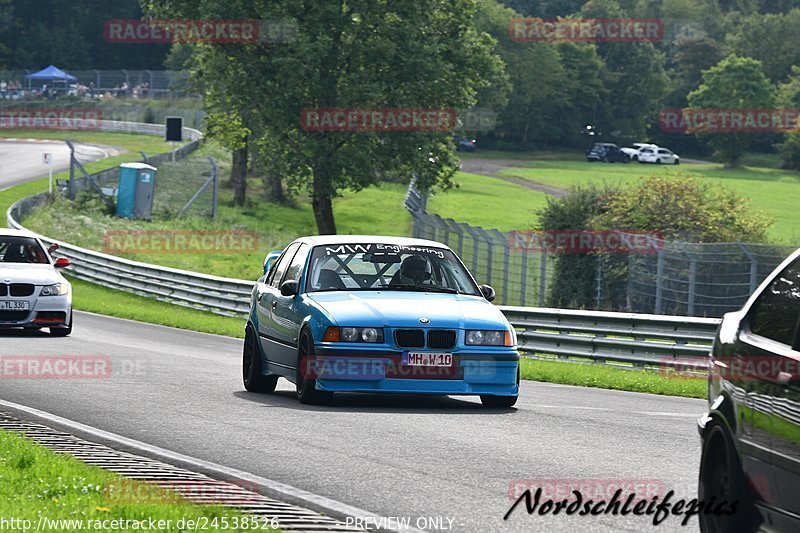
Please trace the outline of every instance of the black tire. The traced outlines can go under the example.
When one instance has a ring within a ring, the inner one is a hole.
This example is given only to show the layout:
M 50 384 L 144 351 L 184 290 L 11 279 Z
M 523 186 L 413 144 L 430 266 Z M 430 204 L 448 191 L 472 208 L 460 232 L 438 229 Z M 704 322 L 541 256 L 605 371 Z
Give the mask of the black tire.
M 509 408 L 515 405 L 518 399 L 518 396 L 499 396 L 481 395 L 480 398 L 482 403 L 484 407 L 491 408 Z
M 630 158 L 625 158 L 623 161 L 624 164 L 627 164 L 631 162 Z
M 518 399 L 518 395 L 510 396 L 481 395 L 480 398 L 484 407 L 489 408 L 509 408 L 515 405 Z M 516 380 L 517 387 L 519 387 L 521 374 L 520 366 L 518 366 Z
M 681 160 L 677 159 L 674 161 L 674 165 L 680 165 L 680 161 Z
M 298 400 L 304 404 L 318 404 L 330 399 L 333 395 L 333 393 L 322 391 L 316 389 L 316 378 L 307 376 L 306 368 L 311 368 L 307 361 L 309 357 L 313 357 L 314 353 L 313 341 L 310 333 L 307 329 L 301 333 L 298 345 L 297 374 L 296 379 L 296 392 Z
M 264 376 L 262 373 L 262 362 L 258 349 L 255 331 L 248 322 L 243 349 L 243 361 L 242 365 L 243 383 L 246 390 L 250 392 L 267 393 L 274 392 L 278 379 L 277 375 Z
M 632 157 L 632 161 L 634 161 L 638 162 L 639 160 L 637 155 L 635 155 Z
M 659 165 L 663 164 L 662 163 L 661 159 L 657 159 L 655 162 L 655 164 Z
M 72 331 L 72 327 L 73 321 L 72 311 L 70 311 L 69 320 L 69 325 L 65 327 L 53 327 L 49 328 L 50 336 L 55 337 L 65 337 L 70 335 Z
M 736 512 L 731 515 L 724 514 L 718 515 L 702 512 L 699 516 L 700 528 L 702 533 L 749 533 L 758 531 L 758 526 L 755 522 L 756 513 L 746 483 L 744 473 L 729 432 L 719 422 L 711 422 L 703 443 L 698 488 L 698 500 L 707 502 L 711 501 L 724 502 L 729 506 L 736 501 L 738 505 Z

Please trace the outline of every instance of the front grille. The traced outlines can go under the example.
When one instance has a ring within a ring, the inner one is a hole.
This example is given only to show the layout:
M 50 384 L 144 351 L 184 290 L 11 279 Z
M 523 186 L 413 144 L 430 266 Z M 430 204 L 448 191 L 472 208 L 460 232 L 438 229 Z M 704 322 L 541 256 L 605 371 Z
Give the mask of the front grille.
M 21 297 L 31 296 L 34 292 L 35 286 L 32 284 L 15 283 L 10 285 L 10 296 Z
M 395 331 L 395 340 L 398 347 L 405 348 L 423 348 L 425 344 L 423 330 L 419 329 L 401 329 Z
M 13 322 L 21 321 L 25 319 L 29 315 L 29 311 L 0 311 L 0 321 Z
M 34 292 L 35 288 L 34 284 L 16 283 L 14 284 L 0 284 L 0 296 L 6 296 L 10 295 L 16 297 L 22 297 L 31 296 Z
M 428 332 L 428 347 L 436 349 L 450 349 L 454 347 L 456 342 L 456 332 L 453 330 L 447 330 L 433 329 Z

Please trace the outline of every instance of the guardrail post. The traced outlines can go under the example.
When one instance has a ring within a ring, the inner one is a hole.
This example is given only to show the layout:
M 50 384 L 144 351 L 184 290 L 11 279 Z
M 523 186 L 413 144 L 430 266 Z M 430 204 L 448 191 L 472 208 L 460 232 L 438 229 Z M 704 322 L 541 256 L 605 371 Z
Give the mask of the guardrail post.
M 742 243 L 738 243 L 740 248 L 750 261 L 750 270 L 749 287 L 751 295 L 757 287 L 758 277 L 758 259 L 756 255 L 752 253 L 746 245 Z
M 212 190 L 212 219 L 216 218 L 218 198 L 218 167 L 214 159 L 210 155 L 208 158 L 212 166 L 213 177 Z
M 547 274 L 547 253 L 543 250 L 540 255 L 540 270 L 539 291 L 538 298 L 539 306 L 544 308 L 545 304 L 546 280 Z
M 526 246 L 522 250 L 520 286 L 521 286 L 521 291 L 520 306 L 526 306 L 527 288 L 528 260 L 528 251 Z
M 656 286 L 655 305 L 654 314 L 662 314 L 663 289 L 664 275 L 664 249 L 660 249 L 658 254 L 656 278 Z

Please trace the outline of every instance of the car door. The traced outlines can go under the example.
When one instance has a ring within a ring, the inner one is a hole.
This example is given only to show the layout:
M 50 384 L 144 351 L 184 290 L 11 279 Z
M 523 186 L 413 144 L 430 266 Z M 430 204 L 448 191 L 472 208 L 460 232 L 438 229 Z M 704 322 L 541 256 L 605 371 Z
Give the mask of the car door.
M 748 313 L 740 338 L 750 352 L 755 363 L 745 375 L 754 377 L 748 391 L 747 404 L 753 416 L 751 421 L 754 444 L 760 448 L 751 451 L 770 462 L 770 494 L 773 505 L 800 515 L 800 506 L 796 496 L 800 491 L 800 385 L 798 373 L 800 362 L 800 332 L 797 327 L 800 322 L 800 258 L 782 270 L 761 293 Z
M 658 157 L 661 161 L 662 164 L 674 164 L 674 160 L 675 160 L 674 156 L 670 150 L 664 149 L 658 149 Z
M 258 283 L 256 297 L 256 311 L 258 322 L 258 332 L 262 348 L 270 364 L 276 364 L 281 365 L 279 358 L 281 350 L 277 338 L 272 315 L 272 311 L 276 295 L 280 293 L 277 288 L 300 243 L 292 243 L 287 247 L 271 269 L 269 275 L 263 282 Z
M 277 362 L 288 367 L 296 367 L 298 337 L 301 323 L 304 315 L 298 307 L 300 301 L 299 294 L 284 297 L 280 292 L 280 287 L 285 281 L 292 280 L 300 283 L 310 248 L 307 244 L 301 244 L 285 271 L 282 278 L 276 285 L 277 290 L 271 303 L 271 323 L 274 333 L 276 344 L 276 358 Z

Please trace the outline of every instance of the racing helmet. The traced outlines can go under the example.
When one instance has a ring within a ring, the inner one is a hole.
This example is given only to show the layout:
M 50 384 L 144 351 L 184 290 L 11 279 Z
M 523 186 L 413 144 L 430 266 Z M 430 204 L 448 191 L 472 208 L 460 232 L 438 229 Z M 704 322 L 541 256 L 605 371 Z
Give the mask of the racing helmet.
M 417 283 L 421 283 L 430 280 L 432 276 L 431 264 L 424 258 L 417 255 L 413 255 L 404 259 L 401 265 L 401 276 L 412 280 Z

